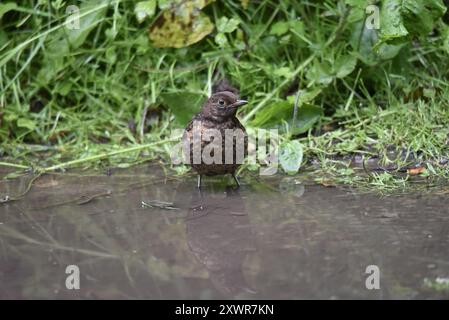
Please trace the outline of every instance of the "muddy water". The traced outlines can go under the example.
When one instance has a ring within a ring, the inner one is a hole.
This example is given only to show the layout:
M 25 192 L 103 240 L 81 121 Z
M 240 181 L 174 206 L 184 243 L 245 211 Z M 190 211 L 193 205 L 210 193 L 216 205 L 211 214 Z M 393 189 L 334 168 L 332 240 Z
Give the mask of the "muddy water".
M 158 166 L 145 166 L 135 169 L 113 171 L 110 175 L 69 173 L 41 176 L 23 199 L 0 205 L 0 298 L 40 298 L 49 299 L 86 298 L 213 299 L 217 298 L 280 299 L 345 299 L 349 298 L 380 299 L 448 298 L 449 258 L 449 187 L 425 194 L 392 195 L 387 197 L 374 194 L 361 194 L 349 189 L 327 188 L 280 176 L 265 179 L 247 178 L 239 191 L 225 187 L 226 180 L 205 179 L 203 192 L 197 192 L 195 177 L 179 179 L 165 177 Z M 26 188 L 30 176 L 15 180 L 0 182 L 0 196 L 18 194 Z M 66 267 L 70 265 L 78 266 L 80 273 L 80 290 L 66 289 Z M 380 270 L 379 289 L 367 290 L 366 285 L 366 267 L 376 265 Z M 142 206 L 142 201 L 154 206 Z

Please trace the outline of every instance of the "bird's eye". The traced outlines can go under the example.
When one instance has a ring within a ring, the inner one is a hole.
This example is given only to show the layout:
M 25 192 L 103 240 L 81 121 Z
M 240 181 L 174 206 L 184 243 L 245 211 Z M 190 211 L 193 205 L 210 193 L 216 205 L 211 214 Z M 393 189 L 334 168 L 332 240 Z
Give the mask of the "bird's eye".
M 218 101 L 219 105 L 224 106 L 225 105 L 225 101 L 222 99 L 221 99 Z

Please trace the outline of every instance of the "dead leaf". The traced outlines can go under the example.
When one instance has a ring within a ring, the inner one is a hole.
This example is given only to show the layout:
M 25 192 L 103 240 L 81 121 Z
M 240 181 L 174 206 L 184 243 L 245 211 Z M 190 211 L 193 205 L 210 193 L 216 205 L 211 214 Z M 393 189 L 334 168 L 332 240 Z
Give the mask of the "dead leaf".
M 324 180 L 320 181 L 321 185 L 325 187 L 335 187 L 335 183 L 331 181 L 327 180 Z
M 423 174 L 426 170 L 426 168 L 424 167 L 420 167 L 416 168 L 413 168 L 408 170 L 408 174 L 411 175 L 418 175 Z
M 150 30 L 150 37 L 155 47 L 163 48 L 165 47 L 182 48 L 198 42 L 213 31 L 214 26 L 209 17 L 200 11 L 201 9 L 214 0 L 195 0 L 189 1 L 187 0 L 180 3 L 165 10 Z

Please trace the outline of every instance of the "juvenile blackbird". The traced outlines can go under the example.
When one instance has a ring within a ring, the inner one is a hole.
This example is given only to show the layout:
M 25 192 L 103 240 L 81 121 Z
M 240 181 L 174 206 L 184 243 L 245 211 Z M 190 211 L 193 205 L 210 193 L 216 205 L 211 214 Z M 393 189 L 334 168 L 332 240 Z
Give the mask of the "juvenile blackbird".
M 203 175 L 209 176 L 231 174 L 239 187 L 240 185 L 235 173 L 247 152 L 247 135 L 244 127 L 235 116 L 238 108 L 249 103 L 245 100 L 240 100 L 236 94 L 230 91 L 220 91 L 214 93 L 204 105 L 201 112 L 194 117 L 185 130 L 183 137 L 183 141 L 184 151 L 187 161 L 198 174 L 198 188 L 201 188 L 201 180 Z M 225 137 L 230 134 L 234 135 L 232 140 Z M 208 160 L 203 157 L 203 151 L 208 156 Z

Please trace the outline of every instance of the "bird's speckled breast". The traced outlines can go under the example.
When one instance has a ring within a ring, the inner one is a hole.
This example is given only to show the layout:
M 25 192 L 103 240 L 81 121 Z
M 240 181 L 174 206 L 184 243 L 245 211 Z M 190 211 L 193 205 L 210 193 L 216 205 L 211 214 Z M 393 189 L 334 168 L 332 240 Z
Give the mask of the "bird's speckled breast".
M 231 163 L 225 163 L 225 154 L 230 151 L 226 149 L 225 136 L 226 130 L 240 130 L 244 133 L 243 140 L 238 143 L 243 143 L 244 156 L 247 156 L 247 148 L 248 140 L 245 128 L 242 125 L 237 118 L 230 118 L 223 122 L 218 123 L 207 119 L 201 119 L 197 115 L 187 127 L 183 137 L 184 149 L 186 151 L 188 145 L 190 151 L 190 155 L 188 162 L 192 167 L 196 171 L 200 174 L 209 176 L 214 175 L 231 174 L 235 172 L 242 163 L 236 159 L 236 152 L 238 139 L 234 139 L 232 146 L 233 160 Z M 204 138 L 209 129 L 217 130 L 221 133 L 222 151 L 221 163 L 204 163 L 203 158 L 201 158 L 201 163 L 193 163 L 193 139 L 194 141 L 193 135 L 201 132 L 201 155 L 206 147 L 210 147 L 206 150 L 211 150 L 210 144 L 214 142 L 213 137 L 210 142 Z

